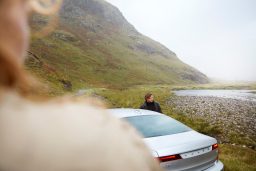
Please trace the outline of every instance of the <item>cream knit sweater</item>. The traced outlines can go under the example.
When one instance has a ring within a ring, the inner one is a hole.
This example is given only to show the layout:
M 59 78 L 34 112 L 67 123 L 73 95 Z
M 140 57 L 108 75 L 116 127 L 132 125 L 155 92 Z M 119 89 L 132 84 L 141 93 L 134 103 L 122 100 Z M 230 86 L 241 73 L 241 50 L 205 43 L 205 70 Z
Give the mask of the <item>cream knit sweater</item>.
M 95 107 L 87 103 L 63 101 L 61 102 L 49 102 L 37 103 L 26 100 L 16 94 L 10 93 L 6 93 L 0 96 L 0 170 L 3 171 L 156 171 L 161 170 L 158 163 L 152 157 L 150 152 L 145 146 L 141 138 L 131 126 L 109 115 L 106 110 Z

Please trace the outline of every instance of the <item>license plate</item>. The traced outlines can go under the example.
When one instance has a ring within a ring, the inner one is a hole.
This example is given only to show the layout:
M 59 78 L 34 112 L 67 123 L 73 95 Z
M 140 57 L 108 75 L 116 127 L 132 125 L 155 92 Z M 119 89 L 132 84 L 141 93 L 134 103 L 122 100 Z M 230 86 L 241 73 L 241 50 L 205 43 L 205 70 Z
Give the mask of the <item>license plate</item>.
M 183 159 L 188 158 L 194 157 L 197 156 L 210 152 L 212 150 L 211 147 L 212 146 L 201 149 L 190 152 L 180 154 Z

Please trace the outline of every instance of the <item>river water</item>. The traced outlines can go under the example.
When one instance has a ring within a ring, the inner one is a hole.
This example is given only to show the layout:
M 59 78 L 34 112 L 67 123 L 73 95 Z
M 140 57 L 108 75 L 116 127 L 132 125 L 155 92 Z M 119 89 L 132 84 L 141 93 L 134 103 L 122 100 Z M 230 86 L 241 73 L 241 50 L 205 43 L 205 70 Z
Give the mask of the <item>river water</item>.
M 230 98 L 232 99 L 243 100 L 256 101 L 256 92 L 252 90 L 178 90 L 180 91 L 175 91 L 175 94 L 178 96 L 195 96 L 212 97 Z

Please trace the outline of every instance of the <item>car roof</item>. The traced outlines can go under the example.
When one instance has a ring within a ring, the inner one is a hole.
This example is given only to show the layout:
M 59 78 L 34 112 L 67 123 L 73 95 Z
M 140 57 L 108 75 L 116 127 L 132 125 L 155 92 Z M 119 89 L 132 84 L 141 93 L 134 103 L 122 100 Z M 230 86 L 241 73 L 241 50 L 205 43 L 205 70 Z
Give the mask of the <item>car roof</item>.
M 124 108 L 118 108 L 114 109 L 108 109 L 109 112 L 113 115 L 119 118 L 130 117 L 135 116 L 150 115 L 163 115 L 160 113 L 156 112 L 142 109 L 138 109 Z

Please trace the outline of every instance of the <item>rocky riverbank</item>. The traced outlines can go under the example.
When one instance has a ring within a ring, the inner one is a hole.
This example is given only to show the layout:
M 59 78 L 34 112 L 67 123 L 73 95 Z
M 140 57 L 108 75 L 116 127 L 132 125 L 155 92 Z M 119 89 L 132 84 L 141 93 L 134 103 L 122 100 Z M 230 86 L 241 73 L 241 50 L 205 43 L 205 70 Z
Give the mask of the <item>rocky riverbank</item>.
M 227 143 L 245 145 L 251 148 L 255 149 L 256 143 L 256 101 L 245 101 L 241 100 L 224 98 L 212 97 L 190 96 L 173 96 L 168 100 L 167 104 L 171 106 L 174 112 L 187 115 L 190 117 L 197 117 L 202 118 L 206 121 L 215 126 L 220 128 L 221 132 L 217 137 L 221 143 Z

